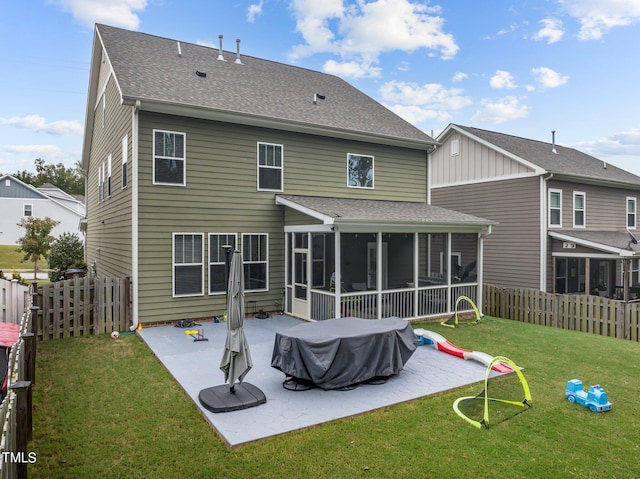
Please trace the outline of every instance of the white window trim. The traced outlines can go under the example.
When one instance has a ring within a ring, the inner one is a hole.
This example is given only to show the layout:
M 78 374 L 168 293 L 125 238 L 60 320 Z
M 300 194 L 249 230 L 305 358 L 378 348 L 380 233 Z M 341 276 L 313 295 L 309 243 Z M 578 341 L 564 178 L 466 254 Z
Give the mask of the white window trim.
M 574 191 L 573 194 L 573 206 L 572 204 L 573 210 L 573 228 L 586 228 L 586 193 L 581 191 Z M 581 210 L 576 209 L 576 205 L 575 201 L 577 196 L 583 196 L 583 209 Z M 577 225 L 575 220 L 577 211 L 583 211 L 583 224 Z
M 225 265 L 225 257 L 222 262 L 217 261 L 213 262 L 211 260 L 211 253 L 210 249 L 212 236 L 231 236 L 235 238 L 235 248 L 238 249 L 238 237 L 237 233 L 223 232 L 209 233 L 207 238 L 207 242 L 208 264 L 207 262 L 208 270 L 207 268 L 208 280 L 207 291 L 209 295 L 217 295 L 226 294 L 226 291 L 211 292 L 211 272 L 210 265 L 218 265 L 222 264 Z
M 108 155 L 107 164 L 107 198 L 110 198 L 112 194 L 112 155 L 110 154 Z
M 562 228 L 562 218 L 563 214 L 562 209 L 562 189 L 549 189 L 548 194 L 548 200 L 547 223 L 549 228 Z M 552 208 L 550 200 L 552 193 L 559 193 L 560 197 L 559 216 L 559 224 L 551 224 L 551 214 Z
M 459 139 L 455 139 L 451 141 L 450 146 L 450 156 L 459 156 L 460 152 L 459 141 Z
M 258 141 L 257 144 L 256 154 L 257 174 L 256 183 L 258 191 L 275 191 L 280 192 L 284 191 L 284 178 L 283 174 L 284 168 L 284 145 L 275 143 L 263 142 Z M 280 147 L 281 151 L 281 156 L 280 161 L 281 165 L 280 167 L 265 165 L 260 165 L 260 146 L 269 146 Z M 280 189 L 261 188 L 260 185 L 260 168 L 271 169 L 280 169 Z
M 98 183 L 97 181 L 98 189 L 98 203 L 102 202 L 102 165 L 99 165 L 98 172 Z
M 637 227 L 637 197 L 627 196 L 625 202 L 625 224 L 627 229 L 635 230 Z M 634 225 L 629 227 L 628 219 L 630 214 L 633 214 L 634 220 Z M 633 212 L 629 211 L 629 200 L 633 200 L 635 208 Z
M 173 232 L 172 236 L 172 297 L 175 298 L 204 296 L 205 278 L 205 253 L 204 246 L 205 234 L 201 232 Z M 176 266 L 175 257 L 175 239 L 177 235 L 201 236 L 201 263 L 180 263 L 181 266 L 192 266 L 200 264 L 201 266 L 201 293 L 183 294 L 177 295 L 175 291 L 176 282 L 175 273 Z
M 266 287 L 262 289 L 246 289 L 245 292 L 260 292 L 269 291 L 269 233 L 257 233 L 242 233 L 241 238 L 241 244 L 239 249 L 242 253 L 243 257 L 243 266 L 246 264 L 266 264 L 266 272 L 265 283 Z M 266 258 L 264 261 L 249 261 L 245 259 L 244 250 L 244 236 L 265 236 L 266 246 L 265 250 Z
M 187 143 L 186 132 L 182 132 L 159 129 L 153 129 L 152 136 L 152 183 L 155 185 L 182 187 L 186 186 L 187 170 L 186 151 L 187 153 Z M 183 136 L 183 158 L 175 157 L 156 156 L 155 147 L 155 137 L 156 133 L 168 133 Z M 156 182 L 155 180 L 156 158 L 174 160 L 183 162 L 183 182 L 181 183 Z
M 373 155 L 354 153 L 347 153 L 346 164 L 347 175 L 346 182 L 348 188 L 362 189 L 371 190 L 375 189 L 375 158 Z M 350 185 L 349 178 L 349 161 L 351 156 L 367 157 L 371 158 L 371 170 L 373 171 L 373 175 L 372 182 L 371 186 L 360 186 Z
M 122 189 L 126 189 L 128 186 L 128 135 L 125 135 L 122 140 L 122 169 L 121 173 L 122 177 Z
M 32 217 L 33 215 L 33 204 L 28 203 L 24 203 L 26 204 L 23 204 L 23 217 Z M 30 211 L 30 215 L 27 215 L 26 212 L 27 207 L 29 207 Z

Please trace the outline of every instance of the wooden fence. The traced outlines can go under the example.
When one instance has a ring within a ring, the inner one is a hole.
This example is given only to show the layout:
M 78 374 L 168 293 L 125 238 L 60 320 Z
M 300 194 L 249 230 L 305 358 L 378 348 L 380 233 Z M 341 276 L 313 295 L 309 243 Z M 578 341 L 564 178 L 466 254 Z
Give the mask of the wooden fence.
M 19 284 L 17 280 L 10 280 L 0 279 L 0 322 L 6 322 L 19 323 L 20 319 L 25 311 L 28 301 L 29 287 Z
M 20 336 L 17 343 L 12 346 L 8 361 L 8 386 L 7 393 L 0 405 L 0 479 L 27 479 L 27 465 L 37 462 L 37 452 L 27 450 L 28 443 L 32 438 L 32 412 L 33 408 L 32 389 L 35 383 L 36 343 L 36 336 L 34 330 L 34 319 L 37 315 L 37 307 L 32 307 L 34 294 L 30 294 L 26 303 L 29 307 L 16 322 L 20 324 Z
M 596 334 L 634 341 L 640 341 L 640 303 L 628 303 L 590 295 L 564 295 L 548 293 L 532 289 L 516 289 L 502 288 L 484 284 L 483 289 L 483 312 L 489 316 L 500 317 L 528 323 Z
M 75 336 L 81 336 L 127 330 L 131 324 L 131 283 L 129 278 L 86 278 L 75 278 L 38 287 L 38 296 L 37 303 L 40 309 L 38 313 L 37 324 L 37 338 L 43 341 Z

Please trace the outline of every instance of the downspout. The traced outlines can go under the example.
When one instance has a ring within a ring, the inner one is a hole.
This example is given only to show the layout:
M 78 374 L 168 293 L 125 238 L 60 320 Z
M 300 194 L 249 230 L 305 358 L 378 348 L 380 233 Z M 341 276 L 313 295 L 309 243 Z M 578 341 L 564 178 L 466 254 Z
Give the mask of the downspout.
M 139 119 L 140 101 L 137 100 L 132 110 L 131 169 L 131 220 L 132 224 L 131 253 L 132 272 L 131 287 L 132 292 L 131 297 L 131 304 L 132 325 L 129 330 L 134 331 L 140 327 L 139 318 L 139 233 L 139 188 L 138 169 Z
M 547 258 L 548 236 L 547 205 L 547 190 L 547 181 L 553 178 L 554 173 L 550 172 L 547 177 L 541 176 L 540 221 L 540 290 L 545 293 L 547 289 Z

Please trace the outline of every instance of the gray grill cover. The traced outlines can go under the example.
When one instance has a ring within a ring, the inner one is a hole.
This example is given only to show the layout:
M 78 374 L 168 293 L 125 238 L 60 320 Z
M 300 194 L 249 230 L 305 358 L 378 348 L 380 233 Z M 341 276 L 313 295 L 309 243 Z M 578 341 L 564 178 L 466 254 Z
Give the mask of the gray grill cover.
M 336 389 L 363 382 L 378 377 L 387 377 L 400 372 L 417 347 L 418 340 L 408 321 L 395 317 L 376 320 L 370 320 L 350 317 L 334 319 L 312 323 L 303 323 L 276 333 L 271 365 L 288 376 L 300 380 L 309 381 L 324 389 Z

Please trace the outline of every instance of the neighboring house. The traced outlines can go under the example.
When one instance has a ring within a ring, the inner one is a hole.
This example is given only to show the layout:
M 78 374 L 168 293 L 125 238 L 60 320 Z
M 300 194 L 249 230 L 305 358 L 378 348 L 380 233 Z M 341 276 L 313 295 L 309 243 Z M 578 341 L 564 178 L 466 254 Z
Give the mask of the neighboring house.
M 47 217 L 60 222 L 52 231 L 51 235 L 58 237 L 64 232 L 79 234 L 80 223 L 84 216 L 84 208 L 77 205 L 72 205 L 60 200 L 57 196 L 65 193 L 57 189 L 59 193 L 49 195 L 50 191 L 40 190 L 25 183 L 10 175 L 2 175 L 0 179 L 0 207 L 2 211 L 0 218 L 0 244 L 7 245 L 17 244 L 18 239 L 24 236 L 25 230 L 17 225 L 21 220 L 31 216 L 39 218 Z
M 86 213 L 85 203 L 83 195 L 70 195 L 59 188 L 49 183 L 45 183 L 36 189 L 44 194 L 80 214 L 84 217 Z
M 443 144 L 431 155 L 429 169 L 430 199 L 433 204 L 492 219 L 499 223 L 485 243 L 484 255 L 485 259 L 484 282 L 498 286 L 533 288 L 556 293 L 588 293 L 619 299 L 632 299 L 640 296 L 640 250 L 638 226 L 638 199 L 640 195 L 640 177 L 576 150 L 555 144 L 555 131 L 550 136 L 551 142 L 542 142 L 475 128 L 451 124 L 437 138 Z
M 211 317 L 225 311 L 225 244 L 243 252 L 247 312 L 281 310 L 307 320 L 346 315 L 376 318 L 394 315 L 410 318 L 449 313 L 458 294 L 479 297 L 483 235 L 493 222 L 427 205 L 427 158 L 436 141 L 336 76 L 256 58 L 236 53 L 97 24 L 94 37 L 82 165 L 87 174 L 86 260 L 99 276 L 132 277 L 134 322 L 148 323 Z M 469 267 L 451 271 L 451 251 Z

